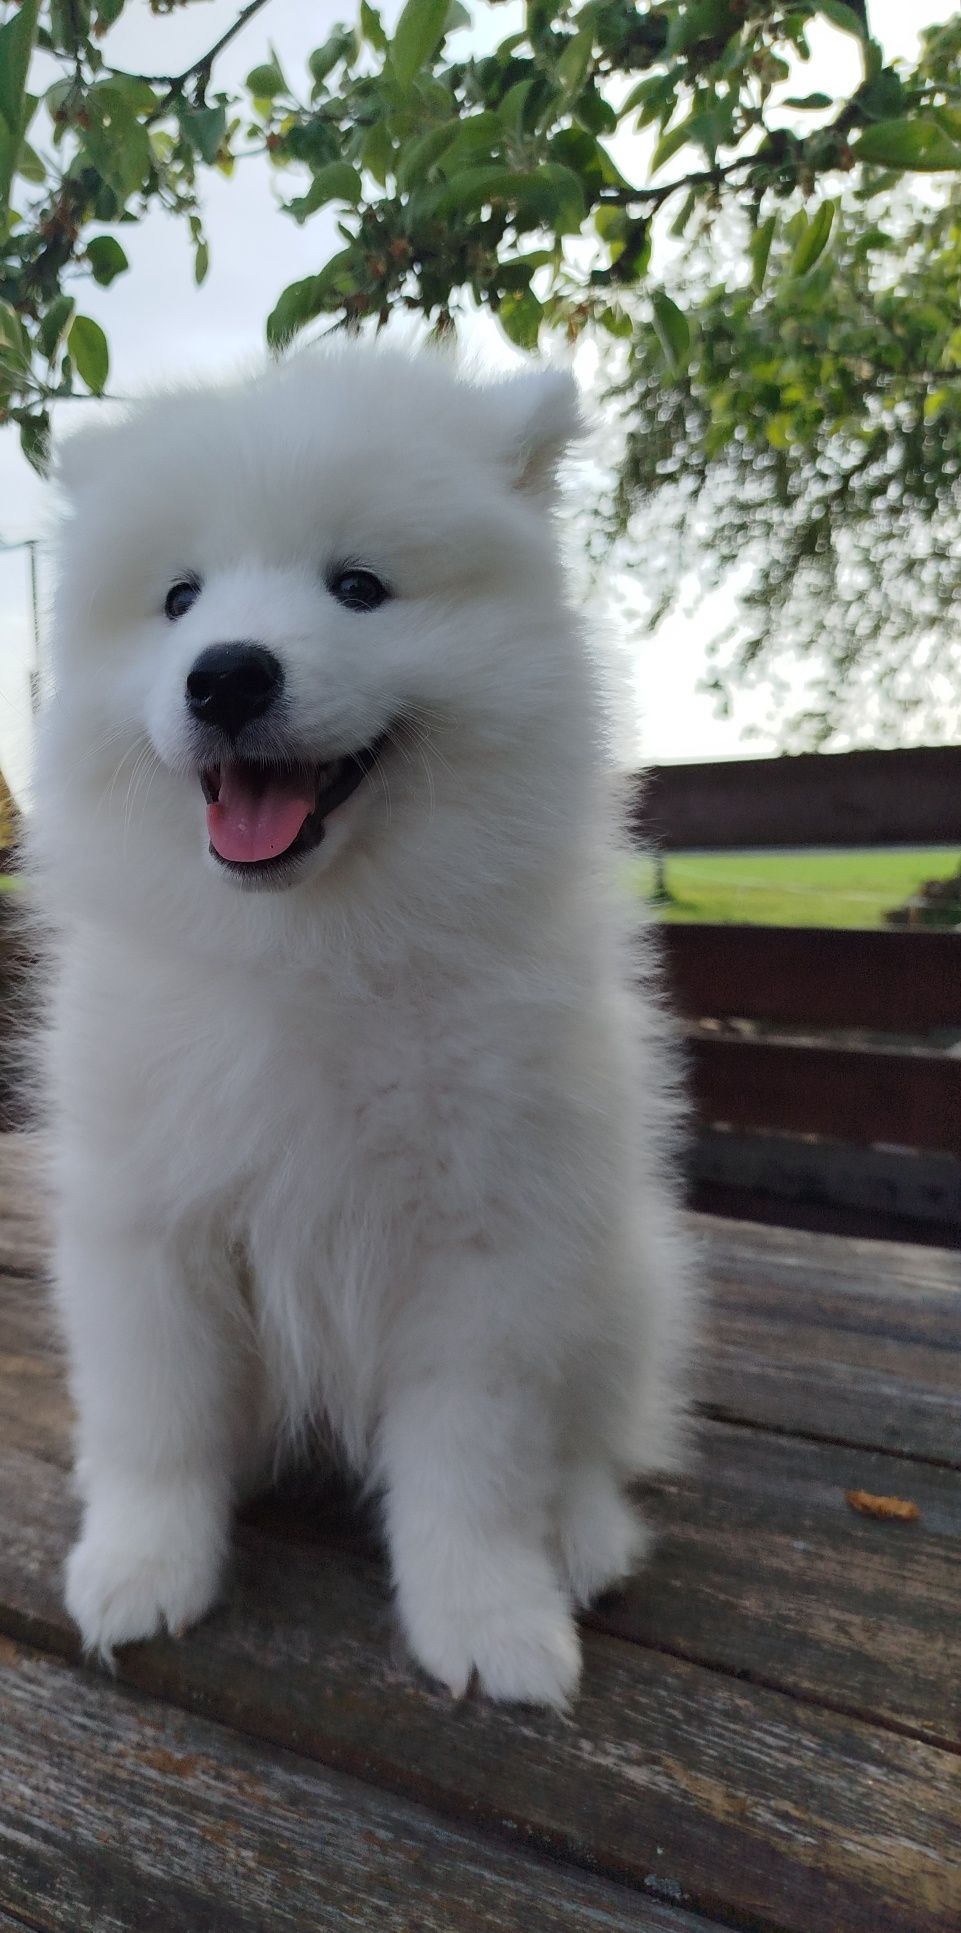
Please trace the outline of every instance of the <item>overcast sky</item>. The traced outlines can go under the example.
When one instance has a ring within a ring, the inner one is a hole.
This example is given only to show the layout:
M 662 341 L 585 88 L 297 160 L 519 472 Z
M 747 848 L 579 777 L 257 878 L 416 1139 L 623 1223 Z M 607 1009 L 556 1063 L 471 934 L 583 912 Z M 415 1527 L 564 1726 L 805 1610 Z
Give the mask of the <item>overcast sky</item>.
M 123 233 L 132 269 L 106 291 L 87 281 L 77 291 L 82 308 L 102 323 L 111 342 L 111 389 L 126 396 L 155 383 L 207 371 L 217 374 L 262 355 L 264 317 L 285 283 L 316 270 L 333 246 L 331 218 L 323 212 L 301 228 L 277 211 L 278 192 L 290 193 L 291 181 L 256 159 L 243 162 L 241 179 L 206 175 L 203 198 L 211 245 L 211 269 L 202 290 L 193 286 L 191 254 L 183 225 L 157 213 Z M 655 639 L 630 644 L 623 741 L 629 755 L 636 743 L 648 759 L 709 758 L 778 749 L 769 730 L 748 744 L 742 737 L 745 726 L 763 724 L 767 701 L 744 694 L 730 722 L 715 719 L 710 701 L 695 690 L 704 665 L 703 639 L 725 612 L 718 606 L 693 618 L 678 614 Z M 28 672 L 32 647 L 24 553 L 0 554 L 0 761 L 15 787 L 24 790 L 29 766 Z M 239 0 L 212 0 L 160 18 L 151 14 L 145 0 L 132 0 L 110 41 L 110 60 L 144 73 L 178 71 L 204 51 L 233 19 Z M 216 77 L 223 85 L 242 79 L 272 43 L 292 77 L 303 75 L 305 58 L 337 20 L 354 16 L 354 0 L 272 0 L 218 62 Z M 0 539 L 9 542 L 46 533 L 52 520 L 49 494 L 21 457 L 14 430 L 0 430 Z M 952 13 L 951 0 L 871 0 L 872 27 L 888 53 L 912 54 L 918 29 Z M 804 70 L 805 92 L 821 83 L 840 90 L 857 80 L 858 58 L 854 40 L 819 22 L 814 34 L 815 62 Z M 471 348 L 494 368 L 510 367 L 520 360 L 489 317 L 470 329 Z M 512 30 L 512 6 L 474 6 L 475 25 L 463 44 L 495 43 Z M 55 428 L 62 433 L 98 404 L 78 402 L 61 405 Z M 591 358 L 579 358 L 578 374 L 589 383 Z M 399 12 L 399 2 L 382 8 L 388 22 Z

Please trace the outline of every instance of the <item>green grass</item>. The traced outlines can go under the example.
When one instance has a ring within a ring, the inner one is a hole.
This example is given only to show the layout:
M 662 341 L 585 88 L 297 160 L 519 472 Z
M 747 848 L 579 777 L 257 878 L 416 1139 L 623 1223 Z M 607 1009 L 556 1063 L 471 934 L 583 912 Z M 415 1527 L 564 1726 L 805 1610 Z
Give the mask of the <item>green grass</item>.
M 659 910 L 668 921 L 723 922 L 835 927 L 876 927 L 883 924 L 883 913 L 900 905 L 927 879 L 945 877 L 958 870 L 961 856 L 956 850 L 937 848 L 928 850 L 810 851 L 794 853 L 683 854 L 666 858 L 666 882 L 672 900 Z M 655 882 L 653 862 L 640 858 L 630 863 L 637 892 L 649 895 Z

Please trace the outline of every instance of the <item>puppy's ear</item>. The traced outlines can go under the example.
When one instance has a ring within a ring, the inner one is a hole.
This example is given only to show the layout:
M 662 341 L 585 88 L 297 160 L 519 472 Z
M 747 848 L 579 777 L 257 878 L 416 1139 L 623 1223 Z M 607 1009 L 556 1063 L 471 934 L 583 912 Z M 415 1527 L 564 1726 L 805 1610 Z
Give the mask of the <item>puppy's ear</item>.
M 76 500 L 95 482 L 110 462 L 119 425 L 115 423 L 96 422 L 85 425 L 54 445 L 51 462 L 51 477 L 69 499 Z
M 554 497 L 560 464 L 570 444 L 587 432 L 581 412 L 577 384 L 569 371 L 550 368 L 509 378 L 486 391 L 499 421 L 501 446 L 507 457 L 514 489 L 549 502 Z

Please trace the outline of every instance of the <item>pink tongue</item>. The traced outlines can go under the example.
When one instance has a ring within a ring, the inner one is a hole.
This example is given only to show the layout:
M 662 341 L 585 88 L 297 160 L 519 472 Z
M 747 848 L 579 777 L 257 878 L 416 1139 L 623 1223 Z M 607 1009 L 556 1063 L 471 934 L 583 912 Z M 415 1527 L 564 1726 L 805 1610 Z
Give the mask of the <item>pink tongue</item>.
M 314 806 L 314 798 L 308 795 L 303 774 L 271 776 L 266 783 L 259 783 L 242 767 L 223 764 L 218 799 L 207 806 L 207 826 L 210 840 L 219 856 L 228 861 L 246 863 L 270 859 L 282 853 L 293 843 Z

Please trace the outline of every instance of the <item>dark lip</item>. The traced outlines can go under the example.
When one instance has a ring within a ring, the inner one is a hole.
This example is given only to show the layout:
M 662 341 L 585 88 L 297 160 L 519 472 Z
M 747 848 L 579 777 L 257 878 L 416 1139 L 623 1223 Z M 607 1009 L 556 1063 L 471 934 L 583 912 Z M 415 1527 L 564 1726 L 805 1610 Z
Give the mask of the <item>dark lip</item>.
M 318 847 L 324 838 L 326 818 L 353 795 L 386 748 L 391 732 L 386 731 L 369 744 L 331 760 L 319 761 L 295 761 L 312 773 L 317 789 L 316 803 L 291 845 L 269 859 L 246 862 L 225 860 L 210 841 L 208 850 L 223 872 L 245 882 L 267 881 L 281 883 L 296 871 L 296 862 Z M 220 769 L 223 760 L 201 767 L 199 777 L 205 800 L 211 804 L 218 798 Z M 237 762 L 255 767 L 261 773 L 280 766 L 280 760 L 246 759 Z

